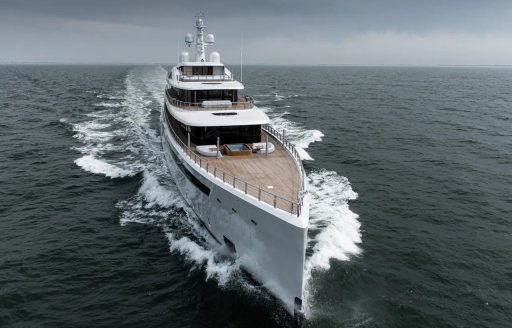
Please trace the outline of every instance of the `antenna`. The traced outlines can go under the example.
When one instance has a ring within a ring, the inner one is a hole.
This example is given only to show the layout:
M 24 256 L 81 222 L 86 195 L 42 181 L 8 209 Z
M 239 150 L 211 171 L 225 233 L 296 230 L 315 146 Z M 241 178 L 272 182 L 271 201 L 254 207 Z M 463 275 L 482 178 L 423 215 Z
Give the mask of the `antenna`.
M 241 41 L 240 58 L 240 79 L 242 83 L 243 81 L 243 33 L 242 33 L 241 37 Z
M 180 61 L 180 39 L 178 36 L 177 40 L 177 50 L 178 58 L 177 65 L 179 65 Z M 178 35 L 182 34 L 179 32 L 178 32 Z

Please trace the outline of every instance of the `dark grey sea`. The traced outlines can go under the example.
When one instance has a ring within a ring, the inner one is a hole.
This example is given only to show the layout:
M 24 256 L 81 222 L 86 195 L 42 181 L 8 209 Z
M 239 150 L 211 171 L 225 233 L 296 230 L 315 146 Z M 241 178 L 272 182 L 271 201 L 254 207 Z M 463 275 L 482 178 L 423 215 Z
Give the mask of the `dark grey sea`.
M 313 198 L 306 269 L 306 327 L 511 327 L 512 318 L 512 68 L 458 67 L 420 68 L 398 67 L 304 67 L 254 66 L 243 69 L 247 91 L 271 118 L 273 127 L 284 129 L 303 157 Z M 157 66 L 0 66 L 0 327 L 292 327 L 292 319 L 266 291 L 243 272 L 236 261 L 217 257 L 206 242 L 205 232 L 180 196 L 163 163 L 158 129 L 166 70 Z

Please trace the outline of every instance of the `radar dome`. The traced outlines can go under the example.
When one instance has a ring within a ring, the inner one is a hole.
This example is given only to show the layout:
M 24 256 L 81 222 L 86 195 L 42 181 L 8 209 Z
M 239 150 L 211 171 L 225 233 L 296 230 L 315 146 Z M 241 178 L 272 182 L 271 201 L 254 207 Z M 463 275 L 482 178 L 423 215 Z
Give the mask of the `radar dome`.
M 184 51 L 182 52 L 181 52 L 179 57 L 180 63 L 189 62 L 189 53 L 185 51 Z
M 188 44 L 190 44 L 194 42 L 194 38 L 192 34 L 191 33 L 187 33 L 189 34 L 186 34 L 185 38 L 185 42 Z
M 215 42 L 214 37 L 214 35 L 212 34 L 207 34 L 205 38 L 205 42 L 207 43 L 211 43 L 210 44 Z
M 211 53 L 210 54 L 210 62 L 219 63 L 220 63 L 220 54 L 217 52 L 213 52 Z

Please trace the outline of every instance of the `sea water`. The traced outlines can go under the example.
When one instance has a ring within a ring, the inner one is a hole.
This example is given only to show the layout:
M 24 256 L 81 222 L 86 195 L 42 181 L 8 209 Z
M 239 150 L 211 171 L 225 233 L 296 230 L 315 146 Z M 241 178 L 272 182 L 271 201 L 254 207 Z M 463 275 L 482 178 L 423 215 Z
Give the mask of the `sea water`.
M 507 327 L 512 311 L 511 221 L 512 205 L 512 68 L 274 67 L 244 67 L 244 83 L 257 104 L 271 119 L 271 126 L 285 133 L 297 148 L 306 168 L 312 201 L 305 277 L 306 285 L 304 301 L 307 327 Z M 0 232 L 0 326 L 96 326 L 243 327 L 292 326 L 292 319 L 267 292 L 240 269 L 238 261 L 224 257 L 208 243 L 209 237 L 181 197 L 163 162 L 158 125 L 166 73 L 160 66 L 0 66 L 0 173 Z

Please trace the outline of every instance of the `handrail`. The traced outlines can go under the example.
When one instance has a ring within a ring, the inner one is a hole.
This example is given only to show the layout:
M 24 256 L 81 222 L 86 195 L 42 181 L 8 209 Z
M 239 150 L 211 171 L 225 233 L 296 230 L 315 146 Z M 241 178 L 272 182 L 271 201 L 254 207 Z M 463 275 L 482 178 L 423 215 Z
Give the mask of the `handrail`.
M 232 81 L 235 79 L 231 76 L 226 74 L 218 75 L 185 75 L 180 74 L 178 77 L 179 81 Z
M 263 130 L 267 132 L 273 136 L 282 143 L 292 156 L 299 169 L 301 181 L 301 191 L 305 191 L 305 180 L 306 176 L 304 166 L 303 168 L 302 160 L 295 146 L 285 138 L 284 133 L 284 129 L 282 134 L 275 129 L 270 126 L 270 124 L 266 124 L 262 126 Z
M 208 105 L 207 107 L 203 107 L 201 102 L 192 103 L 194 102 L 187 102 L 179 100 L 175 98 L 167 91 L 167 98 L 171 104 L 180 108 L 195 111 L 206 111 L 214 109 L 217 110 L 230 110 L 251 109 L 254 105 L 254 101 L 252 97 L 248 96 L 243 96 L 238 99 L 244 99 L 244 101 L 232 102 L 231 101 L 231 105 L 220 104 L 218 105 Z
M 262 201 L 274 207 L 289 212 L 290 214 L 300 216 L 302 205 L 302 198 L 299 198 L 299 202 L 293 201 L 263 189 L 259 186 L 254 185 L 230 173 L 216 167 L 208 162 L 208 160 L 197 154 L 184 143 L 175 132 L 172 127 L 168 117 L 169 113 L 165 112 L 165 116 L 171 135 L 189 158 L 202 169 L 216 178 L 222 180 L 222 182 L 235 188 L 258 199 L 258 201 Z M 303 167 L 301 173 L 301 181 L 302 189 L 304 189 L 303 173 Z

